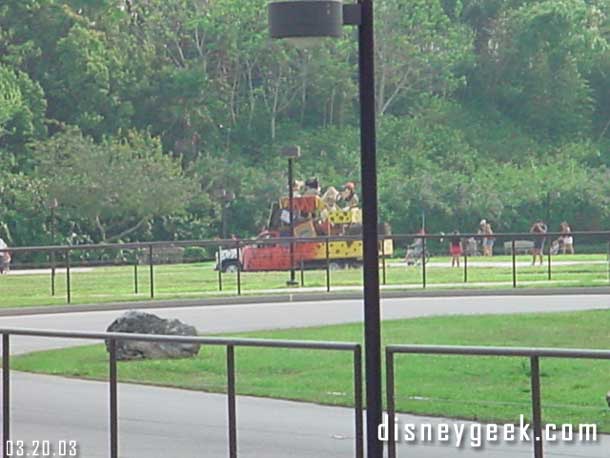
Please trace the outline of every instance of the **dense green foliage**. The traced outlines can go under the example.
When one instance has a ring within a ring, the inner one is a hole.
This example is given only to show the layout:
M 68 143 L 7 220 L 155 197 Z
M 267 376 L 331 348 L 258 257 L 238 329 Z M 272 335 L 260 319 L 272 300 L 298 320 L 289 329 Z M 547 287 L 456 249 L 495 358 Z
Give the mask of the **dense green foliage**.
M 253 235 L 265 222 L 270 202 L 286 190 L 286 164 L 278 152 L 285 144 L 299 144 L 304 152 L 296 167 L 299 178 L 317 174 L 324 185 L 341 185 L 344 180 L 359 181 L 357 62 L 354 30 L 346 29 L 345 37 L 305 51 L 268 39 L 265 0 L 146 0 L 4 0 L 0 6 L 0 235 L 14 246 L 51 242 L 49 202 L 58 201 L 56 242 L 195 238 L 220 236 L 222 203 L 218 197 L 221 188 L 235 193 L 236 199 L 228 205 L 228 231 L 242 236 Z M 533 218 L 550 216 L 553 229 L 565 218 L 577 229 L 610 228 L 610 3 L 605 0 L 386 0 L 377 2 L 377 96 L 381 215 L 398 233 L 416 230 L 425 211 L 428 230 L 472 230 L 483 216 L 498 230 L 527 230 Z

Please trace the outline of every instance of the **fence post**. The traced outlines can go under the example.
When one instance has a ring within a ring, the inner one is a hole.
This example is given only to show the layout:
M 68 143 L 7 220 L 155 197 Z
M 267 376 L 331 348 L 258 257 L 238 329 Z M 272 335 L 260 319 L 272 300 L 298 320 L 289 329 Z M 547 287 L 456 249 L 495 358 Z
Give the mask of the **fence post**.
M 10 357 L 9 334 L 2 334 L 2 394 L 3 404 L 2 408 L 3 418 L 2 416 L 3 424 L 2 458 L 7 458 L 8 456 L 7 444 L 10 439 Z
M 134 294 L 138 294 L 139 293 L 138 274 L 138 266 L 139 262 L 138 253 L 138 249 L 136 248 L 134 252 Z
M 238 239 L 236 242 L 237 263 L 237 294 L 241 296 L 241 270 L 240 249 L 240 243 Z
M 227 345 L 226 349 L 227 363 L 227 385 L 228 407 L 228 422 L 229 444 L 229 458 L 237 458 L 237 433 L 236 410 L 236 403 L 235 398 L 236 394 L 235 383 L 235 370 L 234 345 Z
M 217 257 L 218 261 L 217 260 L 218 278 L 218 285 L 219 291 L 223 291 L 222 276 L 222 260 L 221 258 L 222 246 L 219 246 L 218 249 L 217 253 Z
M 118 458 L 118 403 L 117 380 L 116 342 L 116 340 L 112 338 L 108 340 L 109 350 L 109 379 L 110 401 L 110 458 Z
M 468 257 L 466 253 L 464 251 L 464 283 L 467 283 L 468 281 L 468 280 L 467 261 Z
M 386 285 L 386 265 L 385 244 L 385 236 L 382 236 L 381 239 L 382 260 L 382 281 L 383 285 Z
M 67 303 L 70 304 L 71 302 L 71 277 L 70 270 L 71 266 L 70 257 L 70 250 L 66 250 L 66 277 L 67 299 Z
M 514 238 L 511 242 L 512 263 L 512 274 L 513 288 L 516 288 L 517 286 L 516 264 L 516 254 L 515 245 L 515 241 Z
M 303 259 L 301 259 L 300 264 L 300 279 L 301 287 L 303 287 L 305 286 L 304 279 L 304 263 Z
M 394 354 L 386 348 L 386 391 L 387 401 L 386 406 L 388 418 L 388 458 L 396 458 L 396 441 L 394 423 L 395 425 L 395 417 L 394 368 Z
M 530 358 L 531 372 L 531 391 L 533 415 L 533 426 L 534 458 L 543 458 L 543 446 L 541 408 L 540 377 L 539 360 L 538 355 Z
M 328 235 L 325 242 L 326 269 L 326 282 L 327 292 L 330 292 L 330 263 L 329 259 L 330 255 L 329 238 Z
M 154 298 L 154 263 L 153 248 L 153 244 L 149 245 L 149 273 L 150 295 L 150 299 Z
M 51 295 L 55 297 L 55 279 L 56 275 L 55 260 L 55 250 L 51 251 Z
M 609 240 L 607 247 L 607 261 L 608 277 L 608 281 L 610 284 L 610 242 Z
M 355 444 L 356 458 L 364 458 L 364 448 L 363 439 L 364 435 L 363 426 L 363 418 L 362 367 L 361 345 L 357 345 L 354 351 L 354 392 L 355 414 Z
M 423 239 L 423 243 L 422 262 L 422 286 L 425 290 L 426 286 L 426 256 L 427 250 L 426 243 L 426 239 L 422 234 Z
M 548 248 L 548 278 L 549 282 L 552 278 L 551 261 L 551 255 L 552 257 L 551 250 L 551 244 L 549 239 Z

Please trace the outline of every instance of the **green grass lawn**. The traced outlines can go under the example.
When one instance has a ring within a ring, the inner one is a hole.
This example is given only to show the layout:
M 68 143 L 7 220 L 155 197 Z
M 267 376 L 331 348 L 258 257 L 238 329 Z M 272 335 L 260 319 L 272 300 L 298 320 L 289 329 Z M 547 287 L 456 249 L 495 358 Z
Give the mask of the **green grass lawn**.
M 396 398 L 398 411 L 479 420 L 515 421 L 521 413 L 530 418 L 530 394 L 529 361 L 524 358 L 396 355 Z M 556 347 L 610 349 L 610 310 L 573 313 L 438 317 L 388 321 L 383 324 L 384 343 Z M 353 398 L 351 353 L 272 349 L 236 348 L 237 387 L 239 394 L 299 400 L 334 405 L 350 406 Z M 541 364 L 544 421 L 556 423 L 597 423 L 600 431 L 610 432 L 610 410 L 604 397 L 610 389 L 610 361 L 564 360 L 542 359 Z M 196 358 L 183 360 L 119 362 L 119 376 L 121 381 L 151 384 L 214 392 L 224 392 L 226 381 L 224 348 L 204 347 Z M 12 358 L 12 367 L 17 370 L 107 380 L 107 355 L 102 344 L 61 350 L 46 351 Z M 261 338 L 359 342 L 362 336 L 362 325 L 354 324 L 314 328 L 245 333 L 240 336 Z
M 139 266 L 138 271 L 138 294 L 135 293 L 135 275 L 133 266 L 97 267 L 88 272 L 72 271 L 71 276 L 72 304 L 150 300 L 150 274 L 148 266 Z M 223 292 L 219 291 L 218 274 L 213 268 L 213 262 L 188 264 L 162 265 L 154 267 L 154 294 L 156 299 L 212 297 L 218 295 L 233 295 L 237 293 L 236 274 L 222 274 Z M 517 267 L 519 287 L 598 286 L 609 284 L 608 271 L 605 255 L 577 255 L 573 256 L 555 256 L 552 261 L 579 261 L 588 263 L 575 265 L 553 265 L 552 282 L 548 281 L 547 266 Z M 426 270 L 428 286 L 440 285 L 444 288 L 464 288 L 470 286 L 496 288 L 510 288 L 512 284 L 512 270 L 510 265 L 495 267 L 481 266 L 480 262 L 510 262 L 509 256 L 497 256 L 493 258 L 470 258 L 468 265 L 468 283 L 464 283 L 464 270 L 450 267 L 449 257 L 434 257 Z M 20 275 L 13 274 L 0 276 L 0 308 L 66 304 L 66 276 L 63 270 L 56 275 L 56 296 L 51 296 L 51 280 L 49 274 Z M 280 290 L 286 287 L 288 272 L 271 272 L 267 273 L 241 273 L 242 294 L 254 294 L 262 290 Z M 393 286 L 418 287 L 422 285 L 422 266 L 396 265 L 398 259 L 389 259 L 386 264 L 386 285 Z M 359 286 L 362 282 L 362 269 L 346 269 L 331 272 L 331 287 Z M 309 270 L 304 273 L 305 287 L 326 288 L 326 272 L 322 270 Z M 518 262 L 527 262 L 530 256 L 518 256 Z

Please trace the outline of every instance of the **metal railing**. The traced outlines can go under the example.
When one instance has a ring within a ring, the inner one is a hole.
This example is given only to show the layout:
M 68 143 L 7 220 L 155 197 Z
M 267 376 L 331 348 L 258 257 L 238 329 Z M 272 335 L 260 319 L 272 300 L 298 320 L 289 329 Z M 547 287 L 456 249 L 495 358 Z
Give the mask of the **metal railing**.
M 39 254 L 49 259 L 43 265 L 50 268 L 50 295 L 57 296 L 57 272 L 60 268 L 65 274 L 65 299 L 68 304 L 73 302 L 75 286 L 73 279 L 75 267 L 104 264 L 100 261 L 78 261 L 78 254 L 103 253 L 116 256 L 121 253 L 121 266 L 133 266 L 132 295 L 141 295 L 146 288 L 148 298 L 153 299 L 158 291 L 155 268 L 168 263 L 162 259 L 168 250 L 196 248 L 207 252 L 205 260 L 211 260 L 224 249 L 235 249 L 237 254 L 234 274 L 230 274 L 231 282 L 226 282 L 227 274 L 220 267 L 213 285 L 207 285 L 209 294 L 226 293 L 228 285 L 234 283 L 236 296 L 246 293 L 247 284 L 244 280 L 243 260 L 241 254 L 244 247 L 257 246 L 261 247 L 294 245 L 298 248 L 300 244 L 319 243 L 325 256 L 315 265 L 297 258 L 293 267 L 300 272 L 300 286 L 306 287 L 306 270 L 318 269 L 324 272 L 324 281 L 318 284 L 328 292 L 332 289 L 336 254 L 331 252 L 332 242 L 359 242 L 363 238 L 359 235 L 355 236 L 289 237 L 263 239 L 217 240 L 188 240 L 184 241 L 105 244 L 89 244 L 66 246 L 14 247 L 0 251 L 8 251 L 12 254 L 14 263 L 19 267 L 18 259 Z M 513 288 L 529 286 L 528 275 L 540 282 L 558 280 L 560 274 L 568 273 L 567 269 L 560 270 L 554 266 L 550 240 L 563 236 L 558 231 L 543 234 L 523 233 L 497 233 L 492 235 L 496 242 L 505 242 L 503 253 L 510 256 L 506 269 L 502 270 L 503 283 Z M 411 241 L 422 239 L 424 253 L 431 253 L 435 256 L 449 256 L 446 244 L 452 238 L 453 234 L 399 234 L 395 235 L 380 235 L 380 269 L 381 283 L 386 286 L 393 284 L 400 286 L 396 269 L 388 265 L 388 256 L 383 240 L 393 240 L 396 252 L 404 250 Z M 606 255 L 606 266 L 598 266 L 599 285 L 610 285 L 610 231 L 574 232 L 570 234 L 582 247 L 588 242 L 595 242 L 596 253 Z M 524 240 L 530 241 L 544 237 L 546 242 L 543 255 L 546 259 L 544 271 L 531 272 L 518 268 L 517 253 L 527 251 L 517 243 Z M 458 284 L 468 285 L 476 282 L 477 262 L 471 262 L 472 258 L 491 260 L 466 251 L 461 255 L 463 274 L 455 275 L 452 282 L 456 288 Z M 430 268 L 428 258 L 424 254 L 413 269 L 419 269 L 419 280 L 409 273 L 407 286 L 427 288 L 433 283 L 434 270 Z M 482 234 L 458 234 L 462 240 L 470 239 L 480 241 L 488 236 Z M 581 272 L 577 267 L 571 267 L 569 273 L 589 273 L 586 266 Z M 143 264 L 147 270 L 146 281 L 142 280 L 140 270 Z M 578 281 L 575 276 L 569 281 Z M 116 265 L 108 261 L 106 265 Z M 354 288 L 360 285 L 350 284 Z M 495 254 L 500 254 L 496 247 Z
M 119 458 L 118 410 L 119 404 L 117 388 L 118 375 L 117 368 L 116 345 L 118 341 L 139 341 L 224 346 L 226 348 L 227 392 L 228 454 L 229 458 L 237 458 L 237 428 L 235 347 L 275 348 L 351 352 L 353 357 L 354 415 L 355 440 L 354 447 L 356 458 L 363 458 L 363 409 L 361 344 L 352 343 L 236 338 L 175 336 L 144 334 L 76 332 L 27 329 L 0 329 L 2 340 L 2 424 L 3 431 L 2 458 L 9 458 L 7 444 L 10 440 L 10 421 L 11 407 L 10 384 L 10 336 L 19 336 L 98 340 L 106 341 L 109 355 L 109 458 Z
M 78 332 L 30 329 L 0 329 L 2 337 L 2 458 L 8 458 L 8 443 L 10 439 L 11 398 L 10 381 L 10 336 L 17 336 L 98 340 L 106 341 L 109 355 L 108 364 L 109 386 L 109 458 L 119 458 L 119 420 L 118 377 L 116 347 L 118 341 L 141 341 L 223 346 L 226 350 L 228 458 L 238 458 L 237 439 L 236 374 L 235 347 L 276 348 L 351 352 L 353 357 L 354 419 L 355 438 L 354 449 L 356 458 L 363 458 L 364 450 L 363 445 L 363 382 L 361 345 L 355 343 L 236 338 L 175 336 L 144 334 Z M 389 420 L 392 426 L 396 413 L 395 398 L 395 355 L 404 354 L 515 357 L 525 357 L 530 359 L 530 375 L 533 430 L 533 458 L 543 458 L 543 447 L 540 375 L 540 358 L 585 359 L 610 360 L 610 350 L 598 350 L 537 348 L 421 345 L 388 345 L 385 350 L 386 362 L 386 407 Z M 396 458 L 396 440 L 394 427 L 388 427 L 388 458 Z
M 533 432 L 533 458 L 543 458 L 543 437 L 542 432 L 543 424 L 541 408 L 540 371 L 540 358 L 585 359 L 597 359 L 610 360 L 610 351 L 604 350 L 564 349 L 540 348 L 496 347 L 454 346 L 421 345 L 388 345 L 385 350 L 386 360 L 386 386 L 387 412 L 390 425 L 394 425 L 394 419 L 396 414 L 395 397 L 394 356 L 400 354 L 449 355 L 472 356 L 521 357 L 530 358 L 530 374 Z M 388 458 L 396 458 L 396 440 L 394 428 L 390 426 L 388 429 Z

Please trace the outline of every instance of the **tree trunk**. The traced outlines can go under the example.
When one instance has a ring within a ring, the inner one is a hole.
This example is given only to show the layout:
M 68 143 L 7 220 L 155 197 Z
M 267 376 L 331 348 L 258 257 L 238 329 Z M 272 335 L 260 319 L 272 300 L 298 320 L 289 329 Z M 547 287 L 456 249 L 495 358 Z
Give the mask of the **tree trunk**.
M 249 108 L 248 122 L 247 124 L 249 130 L 252 126 L 252 121 L 254 116 L 256 100 L 255 93 L 253 85 L 252 70 L 252 65 L 248 61 L 247 66 L 247 73 L 249 92 Z
M 330 100 L 329 105 L 330 103 L 329 110 L 329 125 L 333 126 L 334 122 L 334 115 L 335 105 L 336 89 L 334 86 L 331 92 Z
M 107 239 L 106 238 L 102 241 L 106 242 L 109 242 L 117 240 L 136 231 L 137 230 L 144 224 L 149 220 L 149 217 L 144 217 L 144 218 L 140 220 L 137 224 L 126 230 L 118 234 Z
M 271 116 L 270 124 L 270 128 L 271 140 L 274 141 L 276 136 L 276 112 L 274 111 Z
M 307 67 L 308 63 L 304 58 L 303 65 L 302 79 L 301 90 L 301 106 L 300 121 L 300 125 L 303 126 L 305 113 L 306 109 L 307 91 Z
M 98 214 L 95 219 L 96 225 L 100 233 L 102 243 L 106 241 L 106 231 L 101 222 L 100 217 Z

